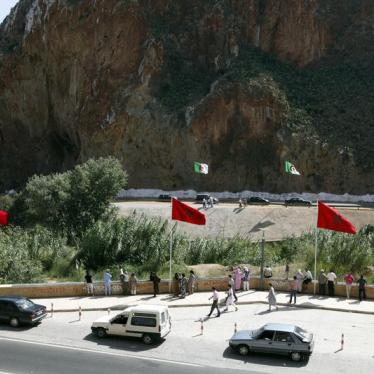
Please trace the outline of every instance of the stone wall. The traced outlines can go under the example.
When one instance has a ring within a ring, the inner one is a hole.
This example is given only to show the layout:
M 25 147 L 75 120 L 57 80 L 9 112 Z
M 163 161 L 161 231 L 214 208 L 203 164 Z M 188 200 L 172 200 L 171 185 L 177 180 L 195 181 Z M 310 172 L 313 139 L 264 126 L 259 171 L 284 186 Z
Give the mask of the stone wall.
M 82 296 L 86 296 L 86 290 L 84 282 L 70 282 L 68 283 L 56 283 L 13 285 L 0 285 L 0 296 L 9 295 L 18 295 L 33 298 L 65 297 Z M 195 290 L 197 292 L 205 292 L 210 291 L 213 286 L 222 291 L 226 289 L 227 285 L 227 278 L 202 278 L 197 280 Z M 276 278 L 272 278 L 271 281 L 276 291 L 281 292 L 288 292 L 290 288 L 287 280 Z M 148 281 L 139 281 L 137 287 L 137 294 L 151 294 L 153 291 L 152 283 Z M 336 296 L 341 296 L 345 297 L 346 293 L 344 283 L 338 283 L 335 288 L 335 292 Z M 102 282 L 94 282 L 95 295 L 104 295 L 104 287 Z M 113 295 L 122 295 L 122 287 L 120 282 L 113 282 L 112 287 Z M 257 277 L 253 277 L 250 282 L 250 288 L 260 290 L 260 279 Z M 161 281 L 160 286 L 160 293 L 169 293 L 169 283 L 166 281 Z M 366 289 L 366 295 L 368 299 L 374 299 L 374 286 L 368 286 Z M 309 284 L 308 286 L 303 288 L 303 293 L 309 294 L 313 294 L 313 284 Z M 358 297 L 358 287 L 354 285 L 351 292 L 352 297 Z M 265 290 L 270 281 L 265 278 L 264 283 Z

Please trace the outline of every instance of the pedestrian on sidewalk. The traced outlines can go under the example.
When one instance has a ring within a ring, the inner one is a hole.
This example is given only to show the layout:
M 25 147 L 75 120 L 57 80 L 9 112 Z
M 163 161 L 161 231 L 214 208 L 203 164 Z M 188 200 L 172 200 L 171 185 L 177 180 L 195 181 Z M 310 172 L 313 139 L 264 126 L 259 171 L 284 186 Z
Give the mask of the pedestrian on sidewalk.
M 291 304 L 292 300 L 293 298 L 294 300 L 294 304 L 296 304 L 296 300 L 297 290 L 298 285 L 296 276 L 294 276 L 292 281 L 290 283 L 290 297 L 289 304 Z
M 213 294 L 212 295 L 209 299 L 209 300 L 213 299 L 210 312 L 207 316 L 208 317 L 210 317 L 215 309 L 217 310 L 217 314 L 216 317 L 220 317 L 220 311 L 218 306 L 219 294 L 216 289 L 215 287 L 212 287 Z
M 126 270 L 124 271 L 121 267 L 120 272 L 120 279 L 122 287 L 123 294 L 126 295 L 129 293 L 129 276 L 127 271 Z
M 158 293 L 159 295 L 159 284 L 161 280 L 157 275 L 155 272 L 151 272 L 150 276 L 150 280 L 153 284 L 154 294 L 154 296 L 155 298 Z
M 328 289 L 328 293 L 330 297 L 334 297 L 335 295 L 335 285 L 337 277 L 333 270 L 331 268 L 330 271 L 327 275 L 327 277 L 328 283 L 327 281 Z
M 264 278 L 271 278 L 272 276 L 272 268 L 268 265 L 266 265 L 263 272 Z
M 350 297 L 351 290 L 354 278 L 351 272 L 348 272 L 344 277 L 346 288 L 347 299 L 351 298 Z
M 235 268 L 234 275 L 235 289 L 234 287 L 235 293 L 241 290 L 242 275 L 241 270 L 239 266 Z
M 365 280 L 362 274 L 360 277 L 360 278 L 357 283 L 358 283 L 359 290 L 359 300 L 362 301 L 364 300 L 362 299 L 366 299 L 366 292 L 365 287 L 367 282 L 366 279 Z
M 324 296 L 325 294 L 326 296 L 326 288 L 327 280 L 327 276 L 323 269 L 321 269 L 318 280 L 319 288 L 319 294 Z
M 104 284 L 104 290 L 105 296 L 111 296 L 112 290 L 111 288 L 112 276 L 109 269 L 106 269 L 106 272 L 105 270 L 103 278 Z
M 296 272 L 297 284 L 297 289 L 300 294 L 302 291 L 302 285 L 303 283 L 304 275 L 301 270 L 302 269 L 298 269 L 297 274 Z
M 175 273 L 174 279 L 173 284 L 174 282 L 174 296 L 178 297 L 180 293 L 180 285 L 181 275 L 179 273 Z
M 188 291 L 189 295 L 192 295 L 194 292 L 196 277 L 193 270 L 190 270 L 190 274 L 188 280 Z
M 311 271 L 309 269 L 305 269 L 304 277 L 303 279 L 303 283 L 301 284 L 306 285 L 308 285 L 311 281 L 312 283 L 313 277 Z
M 285 280 L 288 280 L 289 276 L 289 265 L 290 264 L 286 263 L 285 268 L 285 277 L 286 275 Z
M 85 276 L 85 280 L 86 284 L 87 295 L 91 295 L 94 296 L 94 289 L 92 279 L 92 275 L 87 271 Z
M 137 278 L 135 274 L 136 273 L 131 273 L 131 275 L 129 279 L 130 291 L 131 295 L 136 295 L 137 291 Z
M 182 273 L 181 281 L 180 285 L 181 283 L 181 296 L 179 297 L 184 298 L 186 297 L 187 288 L 188 284 L 188 282 L 186 278 L 184 273 Z
M 238 298 L 237 298 L 235 290 L 235 284 L 234 279 L 233 279 L 231 274 L 229 274 L 228 277 L 229 279 L 228 284 L 230 284 L 233 291 L 235 302 L 237 302 Z
M 233 290 L 231 285 L 229 284 L 226 292 L 227 296 L 226 301 L 226 309 L 225 307 L 224 311 L 228 311 L 228 309 L 230 305 L 234 306 L 236 312 L 238 309 L 236 305 L 235 306 L 234 295 Z
M 274 289 L 271 282 L 270 284 L 269 282 L 269 292 L 267 298 L 268 298 L 269 310 L 270 312 L 271 310 L 271 306 L 275 306 L 276 310 L 278 310 L 276 296 Z
M 248 291 L 249 290 L 250 272 L 248 267 L 244 267 L 243 272 L 243 276 L 242 281 L 243 279 L 243 289 L 244 291 Z

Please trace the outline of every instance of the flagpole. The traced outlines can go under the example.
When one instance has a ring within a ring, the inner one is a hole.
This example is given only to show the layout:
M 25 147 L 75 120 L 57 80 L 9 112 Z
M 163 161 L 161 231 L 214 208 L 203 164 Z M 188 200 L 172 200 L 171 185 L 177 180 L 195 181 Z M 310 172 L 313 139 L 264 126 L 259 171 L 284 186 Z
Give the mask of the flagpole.
M 173 233 L 174 227 L 171 228 L 170 237 L 170 244 L 169 248 L 170 252 L 169 265 L 169 293 L 171 293 L 172 275 L 172 256 L 173 238 Z
M 317 255 L 318 237 L 318 228 L 316 229 L 315 242 L 315 253 L 314 270 L 314 296 L 316 293 L 316 285 L 317 279 L 316 275 L 317 265 Z

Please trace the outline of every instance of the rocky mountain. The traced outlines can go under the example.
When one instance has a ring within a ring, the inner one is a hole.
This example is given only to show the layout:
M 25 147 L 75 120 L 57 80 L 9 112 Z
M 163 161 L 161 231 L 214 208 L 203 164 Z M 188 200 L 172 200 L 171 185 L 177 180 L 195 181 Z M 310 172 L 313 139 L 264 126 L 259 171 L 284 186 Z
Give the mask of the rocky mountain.
M 361 194 L 374 192 L 374 72 L 372 64 L 374 56 L 374 2 L 370 0 L 21 0 L 0 27 L 0 184 L 2 189 L 20 185 L 32 174 L 64 170 L 93 156 L 116 155 L 129 173 L 129 187 L 229 191 L 251 190 L 274 192 L 301 191 Z M 193 174 L 192 161 L 209 163 L 209 175 Z M 284 160 L 292 161 L 302 173 L 300 177 L 285 175 Z

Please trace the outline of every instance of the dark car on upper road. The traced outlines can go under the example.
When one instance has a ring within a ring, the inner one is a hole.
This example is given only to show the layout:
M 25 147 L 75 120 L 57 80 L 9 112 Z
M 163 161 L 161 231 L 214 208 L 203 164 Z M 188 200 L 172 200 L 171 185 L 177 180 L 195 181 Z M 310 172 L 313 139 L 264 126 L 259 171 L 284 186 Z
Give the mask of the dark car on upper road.
M 263 326 L 257 330 L 243 330 L 239 331 L 233 335 L 229 342 L 230 347 L 237 351 L 243 356 L 253 352 L 283 355 L 289 356 L 294 361 L 307 360 L 312 353 L 314 346 L 313 334 L 310 333 L 295 325 L 276 323 L 271 323 Z
M 24 297 L 18 296 L 0 296 L 0 321 L 2 322 L 9 323 L 13 327 L 17 327 L 21 324 L 36 324 L 46 317 L 46 307 L 42 305 L 35 304 L 30 300 Z
M 198 202 L 202 203 L 204 200 L 209 201 L 211 195 L 207 194 L 197 194 L 196 197 L 196 202 Z M 213 204 L 217 204 L 219 203 L 219 199 L 215 197 L 212 197 L 213 201 Z
M 266 199 L 261 197 L 255 196 L 254 196 L 247 199 L 247 204 L 253 204 L 264 205 L 268 205 L 270 203 L 269 200 Z
M 160 200 L 170 202 L 171 200 L 171 196 L 168 194 L 161 194 L 158 196 L 158 200 Z
M 290 205 L 299 206 L 310 206 L 312 205 L 311 201 L 307 200 L 297 197 L 293 198 L 292 198 L 285 200 L 285 204 L 286 206 Z

